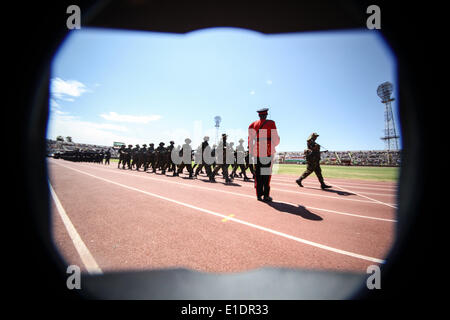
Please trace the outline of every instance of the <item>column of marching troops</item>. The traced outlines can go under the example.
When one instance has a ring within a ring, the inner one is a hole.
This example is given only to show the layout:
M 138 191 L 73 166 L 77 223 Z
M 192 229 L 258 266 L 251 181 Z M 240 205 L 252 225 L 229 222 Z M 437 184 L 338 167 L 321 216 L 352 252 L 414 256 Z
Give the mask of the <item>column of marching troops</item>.
M 190 145 L 191 141 L 189 138 L 185 139 L 185 144 L 181 147 L 175 147 L 172 140 L 166 148 L 164 142 L 160 142 L 156 149 L 153 143 L 141 145 L 129 146 L 122 145 L 119 150 L 119 157 L 118 168 L 127 169 L 140 171 L 141 169 L 145 172 L 166 174 L 166 172 L 171 172 L 173 176 L 179 176 L 186 168 L 189 174 L 189 178 L 195 178 L 205 170 L 210 182 L 214 182 L 219 170 L 221 170 L 226 183 L 230 183 L 232 179 L 238 176 L 243 177 L 245 181 L 249 181 L 246 171 L 249 169 L 253 176 L 254 171 L 249 159 L 249 153 L 245 149 L 243 145 L 244 139 L 239 139 L 240 144 L 234 149 L 234 142 L 226 143 L 227 136 L 223 133 L 222 140 L 217 147 L 215 144 L 211 149 L 208 142 L 210 137 L 205 137 L 201 145 L 193 153 Z M 177 164 L 175 164 L 171 156 L 174 151 L 179 157 L 183 157 L 183 152 L 190 154 L 189 161 L 183 161 Z M 234 159 L 229 164 L 225 163 L 226 154 L 233 155 Z M 214 161 L 206 161 L 203 155 L 209 155 Z M 236 159 L 245 159 L 245 163 L 239 162 Z M 228 170 L 231 164 L 232 169 L 230 175 Z M 238 175 L 237 171 L 239 168 L 241 172 Z M 193 159 L 194 165 L 191 164 Z
M 119 155 L 118 168 L 148 172 L 166 174 L 166 172 L 171 172 L 173 176 L 179 176 L 186 168 L 189 174 L 189 178 L 195 178 L 205 170 L 210 182 L 215 182 L 215 176 L 219 174 L 218 171 L 222 169 L 222 174 L 227 184 L 230 183 L 236 176 L 243 177 L 244 181 L 251 181 L 246 172 L 248 168 L 254 178 L 254 171 L 253 167 L 250 163 L 249 152 L 245 150 L 243 143 L 244 139 L 239 139 L 239 145 L 233 148 L 234 142 L 226 143 L 227 136 L 223 133 L 222 140 L 217 147 L 215 144 L 211 149 L 208 142 L 210 137 L 205 137 L 201 145 L 193 153 L 190 146 L 191 140 L 187 138 L 182 148 L 174 146 L 174 141 L 170 141 L 169 145 L 166 148 L 164 142 L 160 142 L 158 148 L 155 148 L 153 142 L 148 145 L 144 144 L 140 147 L 139 143 L 133 147 L 133 145 L 122 145 L 118 151 Z M 84 162 L 106 164 L 110 164 L 111 152 L 107 151 L 90 149 L 86 150 L 74 149 L 76 150 L 55 154 L 53 158 L 59 158 L 70 161 L 77 162 Z M 190 162 L 183 162 L 177 165 L 173 161 L 171 155 L 174 149 L 177 154 L 181 157 L 183 151 L 191 154 Z M 207 163 L 203 157 L 204 153 L 209 155 L 215 160 L 211 163 Z M 226 153 L 233 156 L 234 160 L 227 164 L 225 163 Z M 245 159 L 245 163 L 240 162 L 238 163 L 237 159 Z M 231 173 L 229 173 L 229 166 L 231 166 Z M 194 165 L 191 164 L 193 159 Z M 236 172 L 240 169 L 239 173 Z
M 76 162 L 82 162 L 97 163 L 104 164 L 110 164 L 111 153 L 110 149 L 105 151 L 101 150 L 87 149 L 84 150 L 76 149 L 74 150 L 66 151 L 62 152 L 58 152 L 54 154 L 53 158 L 58 159 L 60 158 L 66 160 Z

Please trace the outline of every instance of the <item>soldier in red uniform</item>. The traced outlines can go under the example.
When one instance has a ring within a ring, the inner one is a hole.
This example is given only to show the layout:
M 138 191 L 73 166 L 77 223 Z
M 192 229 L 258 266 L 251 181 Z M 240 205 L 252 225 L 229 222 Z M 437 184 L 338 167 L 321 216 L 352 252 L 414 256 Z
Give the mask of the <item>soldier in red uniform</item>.
M 274 121 L 266 119 L 268 114 L 268 108 L 263 108 L 257 111 L 260 119 L 250 124 L 248 129 L 249 133 L 248 138 L 249 155 L 253 158 L 253 162 L 255 166 L 255 185 L 257 200 L 269 202 L 273 199 L 269 196 L 270 190 L 270 183 L 273 161 L 276 150 L 275 147 L 279 144 L 280 140 L 278 135 L 276 126 Z

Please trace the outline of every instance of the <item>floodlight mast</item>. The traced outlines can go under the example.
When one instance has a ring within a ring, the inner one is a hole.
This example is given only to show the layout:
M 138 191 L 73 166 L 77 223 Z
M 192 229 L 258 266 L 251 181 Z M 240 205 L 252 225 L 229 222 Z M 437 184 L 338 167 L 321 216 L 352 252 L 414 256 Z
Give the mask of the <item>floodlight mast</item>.
M 215 144 L 218 145 L 218 137 L 220 124 L 221 120 L 222 120 L 220 116 L 215 116 L 217 117 L 214 117 L 216 132 L 216 139 Z
M 393 85 L 389 82 L 385 82 L 379 85 L 377 91 L 377 95 L 382 99 L 381 103 L 385 104 L 385 130 L 384 135 L 381 139 L 385 141 L 385 147 L 388 152 L 392 150 L 398 150 L 398 141 L 399 137 L 397 134 L 392 109 L 391 102 L 395 100 L 395 99 L 391 97 L 393 90 Z

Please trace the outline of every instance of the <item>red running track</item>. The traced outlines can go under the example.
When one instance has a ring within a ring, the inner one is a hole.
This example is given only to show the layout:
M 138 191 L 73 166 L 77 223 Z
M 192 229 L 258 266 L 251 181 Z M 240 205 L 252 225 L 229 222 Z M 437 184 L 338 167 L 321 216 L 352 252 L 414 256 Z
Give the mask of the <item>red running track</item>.
M 396 185 L 391 183 L 338 179 L 325 179 L 334 188 L 328 191 L 321 190 L 315 177 L 307 178 L 302 189 L 296 185 L 294 176 L 276 175 L 272 176 L 271 195 L 274 200 L 271 204 L 257 201 L 252 183 L 236 179 L 232 185 L 225 185 L 220 177 L 216 183 L 209 183 L 205 176 L 196 179 L 118 169 L 114 163 L 108 166 L 98 164 L 78 163 L 48 159 L 49 182 L 56 195 L 52 203 L 53 238 L 57 247 L 68 264 L 79 265 L 83 271 L 93 272 L 92 260 L 101 271 L 173 268 L 187 268 L 200 271 L 220 273 L 239 272 L 264 267 L 300 268 L 365 272 L 369 265 L 382 263 L 395 238 L 395 201 Z M 75 239 L 62 219 L 65 214 L 79 237 Z M 80 250 L 80 242 L 85 246 L 87 250 Z M 56 206 L 55 201 L 60 201 L 60 208 Z

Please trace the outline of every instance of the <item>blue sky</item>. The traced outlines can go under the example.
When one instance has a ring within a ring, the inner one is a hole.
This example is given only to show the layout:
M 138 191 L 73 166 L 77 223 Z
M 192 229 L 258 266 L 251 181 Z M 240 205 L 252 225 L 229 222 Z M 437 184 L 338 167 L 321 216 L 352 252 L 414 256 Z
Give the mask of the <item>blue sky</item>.
M 358 150 L 383 149 L 384 109 L 376 92 L 378 85 L 386 81 L 393 83 L 395 98 L 397 89 L 395 57 L 376 30 L 363 30 L 265 35 L 249 30 L 226 28 L 203 29 L 183 35 L 159 33 L 82 28 L 71 33 L 56 54 L 52 63 L 50 114 L 47 137 L 54 139 L 59 135 L 72 137 L 75 142 L 109 145 L 116 141 L 134 144 L 167 142 L 172 140 L 181 145 L 187 137 L 192 138 L 194 147 L 201 143 L 203 136 L 208 135 L 215 142 L 214 116 L 220 115 L 222 119 L 219 135 L 225 131 L 235 143 L 241 138 L 246 139 L 248 125 L 257 119 L 256 110 L 265 106 L 269 107 L 269 118 L 276 122 L 281 140 L 278 151 L 302 151 L 311 132 L 319 132 L 318 142 L 330 150 Z M 393 104 L 397 129 L 401 129 L 397 114 L 397 100 Z

